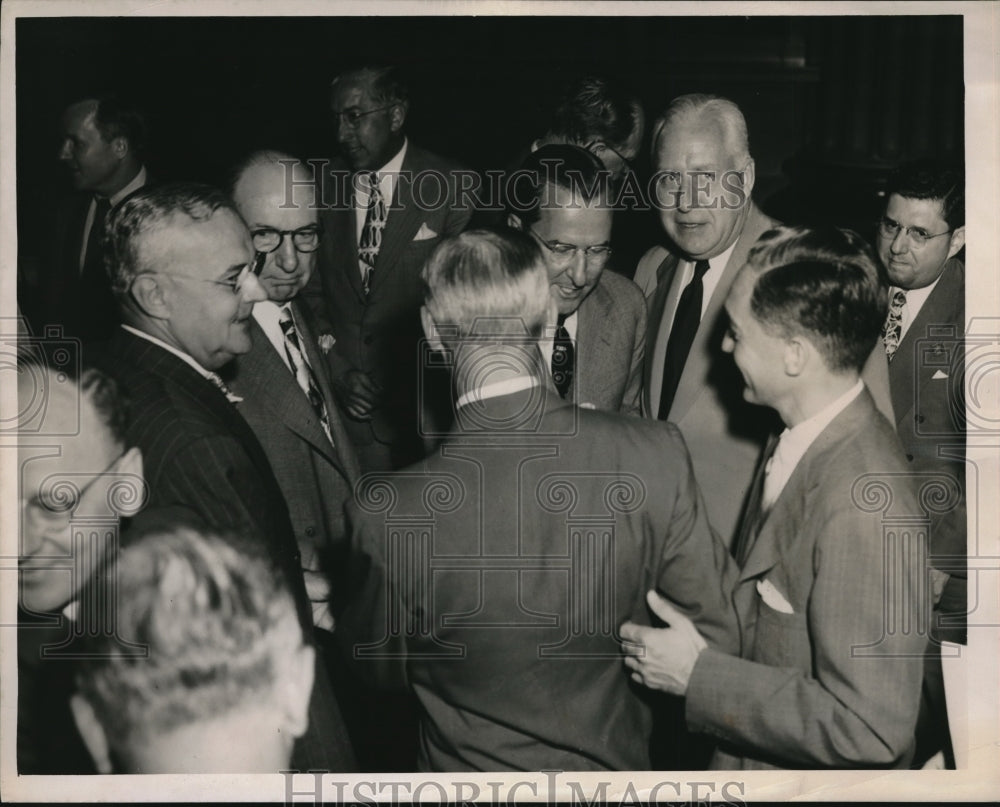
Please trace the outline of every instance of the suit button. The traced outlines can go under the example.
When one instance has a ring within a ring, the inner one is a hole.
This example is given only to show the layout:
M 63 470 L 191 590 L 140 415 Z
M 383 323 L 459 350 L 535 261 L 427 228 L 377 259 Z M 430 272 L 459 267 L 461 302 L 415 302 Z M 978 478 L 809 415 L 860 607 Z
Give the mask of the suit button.
M 306 536 L 311 537 L 315 536 L 316 530 L 314 526 L 308 526 L 305 530 Z
M 907 452 L 906 457 L 909 462 L 912 462 L 914 458 L 912 454 L 908 453 Z
M 922 416 L 924 415 L 917 413 L 919 414 L 915 414 L 915 422 L 919 424 L 919 423 L 923 423 L 925 420 L 925 416 Z

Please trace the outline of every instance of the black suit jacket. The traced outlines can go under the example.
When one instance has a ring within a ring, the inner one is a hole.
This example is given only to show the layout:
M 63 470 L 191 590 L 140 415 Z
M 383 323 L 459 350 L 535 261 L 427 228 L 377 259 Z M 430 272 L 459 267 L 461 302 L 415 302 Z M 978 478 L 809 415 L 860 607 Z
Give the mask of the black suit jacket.
M 958 493 L 946 508 L 932 516 L 930 538 L 933 565 L 950 575 L 942 596 L 941 609 L 948 621 L 934 625 L 934 636 L 961 643 L 965 642 L 967 509 L 965 482 L 964 333 L 965 329 L 964 264 L 954 257 L 946 264 L 939 281 L 903 337 L 889 366 L 889 384 L 896 421 L 895 426 L 912 470 L 948 475 L 954 480 Z
M 351 188 L 354 178 L 343 163 L 334 163 L 324 187 L 324 207 L 319 214 L 324 233 L 315 273 L 302 295 L 313 310 L 320 333 L 332 333 L 337 342 L 327 356 L 334 382 L 352 368 L 364 371 L 385 388 L 383 403 L 369 422 L 360 423 L 346 416 L 345 424 L 359 447 L 377 441 L 386 445 L 403 444 L 402 454 L 415 458 L 405 444 L 416 440 L 418 374 L 420 366 L 419 344 L 423 336 L 418 313 L 423 298 L 419 274 L 428 256 L 443 238 L 462 232 L 472 215 L 471 204 L 459 205 L 457 165 L 409 142 L 389 210 L 369 294 L 364 295 L 357 251 L 356 216 Z
M 92 359 L 122 384 L 131 404 L 127 443 L 141 447 L 149 493 L 147 512 L 136 518 L 132 534 L 179 519 L 189 519 L 223 531 L 234 531 L 261 545 L 284 576 L 293 595 L 306 641 L 312 638 L 312 613 L 301 570 L 300 555 L 284 498 L 264 452 L 248 423 L 215 385 L 174 354 L 123 329 Z M 297 743 L 292 765 L 341 770 L 353 769 L 354 760 L 321 655 L 317 652 L 317 676 L 310 705 L 308 733 Z M 122 537 L 127 544 L 129 532 Z

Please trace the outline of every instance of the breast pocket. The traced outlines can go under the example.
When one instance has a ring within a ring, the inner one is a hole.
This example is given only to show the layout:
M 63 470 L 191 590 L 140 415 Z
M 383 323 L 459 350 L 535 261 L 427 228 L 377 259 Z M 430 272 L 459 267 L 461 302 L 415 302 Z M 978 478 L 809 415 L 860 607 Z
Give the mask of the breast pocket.
M 811 656 L 806 618 L 805 614 L 796 613 L 788 614 L 779 612 L 759 599 L 752 660 L 771 666 L 784 667 L 793 667 L 809 670 L 811 663 Z

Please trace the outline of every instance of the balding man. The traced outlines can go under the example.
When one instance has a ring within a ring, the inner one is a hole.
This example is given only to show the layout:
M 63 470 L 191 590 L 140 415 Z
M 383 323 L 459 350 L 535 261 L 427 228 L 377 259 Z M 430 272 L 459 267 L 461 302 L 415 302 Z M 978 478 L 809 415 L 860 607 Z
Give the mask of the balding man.
M 311 312 L 297 297 L 312 275 L 321 238 L 309 172 L 292 156 L 272 151 L 252 153 L 236 171 L 232 192 L 235 205 L 249 227 L 255 250 L 266 256 L 258 280 L 269 298 L 254 305 L 250 326 L 252 347 L 228 366 L 222 375 L 233 392 L 243 399 L 238 408 L 261 442 L 289 508 L 318 628 L 333 629 L 329 607 L 330 577 L 340 565 L 336 559 L 346 542 L 343 506 L 360 474 L 357 458 L 343 425 Z
M 657 245 L 642 258 L 634 279 L 646 295 L 649 307 L 644 382 L 643 410 L 646 416 L 677 423 L 688 445 L 698 480 L 704 490 L 711 524 L 728 544 L 732 542 L 759 453 L 773 422 L 768 410 L 744 402 L 740 375 L 721 352 L 726 319 L 722 305 L 736 275 L 757 238 L 776 223 L 758 210 L 751 198 L 755 176 L 744 115 L 733 101 L 718 97 L 696 94 L 677 97 L 654 123 L 652 142 L 654 167 L 658 173 L 655 202 L 660 210 L 660 220 L 670 240 L 669 250 Z

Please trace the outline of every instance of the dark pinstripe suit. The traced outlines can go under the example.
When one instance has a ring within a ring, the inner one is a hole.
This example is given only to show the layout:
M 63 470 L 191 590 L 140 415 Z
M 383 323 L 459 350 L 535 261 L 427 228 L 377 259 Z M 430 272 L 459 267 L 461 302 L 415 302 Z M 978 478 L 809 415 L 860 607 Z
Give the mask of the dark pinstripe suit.
M 265 454 L 249 425 L 216 386 L 175 355 L 153 343 L 122 330 L 92 360 L 118 379 L 128 396 L 131 416 L 126 443 L 141 447 L 149 493 L 147 523 L 164 523 L 164 512 L 173 518 L 190 518 L 215 529 L 235 531 L 261 543 L 289 583 L 306 636 L 312 636 L 311 610 L 301 573 L 299 553 L 285 502 Z M 310 709 L 310 725 L 306 735 L 296 744 L 293 766 L 348 770 L 354 767 L 353 757 L 324 667 L 319 663 Z

